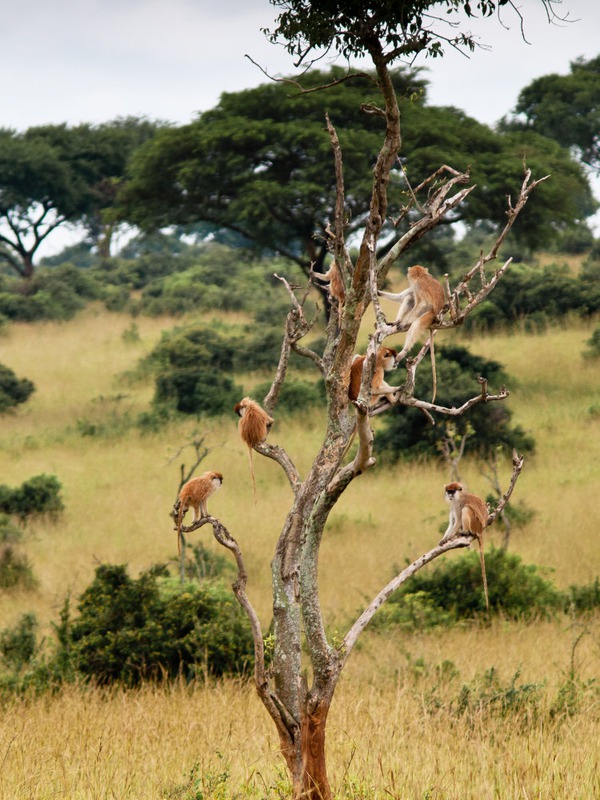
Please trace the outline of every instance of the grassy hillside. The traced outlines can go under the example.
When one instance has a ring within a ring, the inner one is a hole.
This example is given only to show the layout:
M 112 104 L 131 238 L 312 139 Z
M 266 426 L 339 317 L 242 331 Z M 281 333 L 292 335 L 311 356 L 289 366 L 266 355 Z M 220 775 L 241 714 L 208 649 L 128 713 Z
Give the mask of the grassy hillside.
M 132 574 L 177 555 L 170 514 L 182 464 L 192 461 L 191 451 L 179 449 L 198 431 L 214 449 L 201 467 L 222 470 L 226 482 L 209 506 L 241 543 L 249 573 L 248 591 L 266 627 L 270 619 L 269 564 L 291 493 L 276 464 L 255 456 L 259 503 L 253 504 L 246 451 L 237 436 L 236 418 L 230 410 L 218 421 L 181 420 L 158 433 L 142 434 L 122 423 L 148 406 L 153 386 L 122 379 L 174 320 L 138 318 L 134 337 L 131 318 L 91 308 L 71 322 L 11 326 L 0 342 L 0 361 L 34 382 L 37 390 L 28 403 L 0 421 L 0 482 L 14 486 L 36 473 L 54 473 L 62 483 L 66 511 L 57 521 L 35 520 L 27 527 L 24 544 L 40 586 L 34 592 L 0 593 L 0 629 L 12 624 L 21 613 L 34 611 L 47 632 L 69 590 L 75 598 L 90 581 L 98 562 L 128 563 Z M 386 638 L 369 634 L 351 662 L 333 707 L 329 735 L 334 783 L 345 785 L 345 797 L 479 798 L 484 797 L 593 797 L 599 795 L 597 755 L 584 745 L 595 742 L 596 697 L 591 695 L 584 714 L 548 714 L 571 675 L 584 682 L 595 677 L 600 666 L 598 622 L 594 619 L 579 628 L 567 618 L 528 624 L 503 622 Z M 59 697 L 14 702 L 6 709 L 0 728 L 0 796 L 15 798 L 224 798 L 244 784 L 243 796 L 280 797 L 276 738 L 251 689 L 229 680 L 217 686 L 153 688 L 132 692 L 71 689 Z M 513 377 L 510 402 L 516 421 L 535 436 L 538 452 L 527 461 L 515 495 L 537 511 L 534 521 L 513 536 L 510 547 L 527 561 L 546 566 L 560 588 L 600 576 L 596 497 L 600 479 L 600 417 L 588 411 L 598 400 L 600 372 L 580 355 L 593 326 L 578 324 L 535 335 L 520 333 L 467 340 L 472 351 L 501 361 Z M 448 518 L 442 491 L 449 474 L 442 464 L 420 463 L 385 469 L 379 465 L 353 483 L 332 515 L 323 545 L 320 578 L 323 606 L 330 629 L 340 628 L 391 577 L 393 566 L 420 555 L 439 539 L 439 526 Z M 286 448 L 304 472 L 321 437 L 323 419 L 282 419 L 278 415 L 271 438 Z M 485 697 L 481 676 L 492 667 L 501 678 L 497 696 L 528 698 L 516 716 L 507 717 L 482 703 L 469 713 L 458 711 L 461 685 L 470 684 L 473 696 Z M 489 489 L 475 462 L 461 464 L 464 479 L 471 490 L 484 495 Z M 517 684 L 543 685 L 537 706 L 525 690 L 510 691 L 511 680 L 520 669 Z M 501 480 L 506 485 L 511 465 L 502 464 Z M 199 773 L 212 782 L 212 790 L 197 783 Z M 252 376 L 244 390 L 267 376 Z M 500 544 L 500 530 L 487 538 Z M 218 545 L 199 532 L 210 549 Z

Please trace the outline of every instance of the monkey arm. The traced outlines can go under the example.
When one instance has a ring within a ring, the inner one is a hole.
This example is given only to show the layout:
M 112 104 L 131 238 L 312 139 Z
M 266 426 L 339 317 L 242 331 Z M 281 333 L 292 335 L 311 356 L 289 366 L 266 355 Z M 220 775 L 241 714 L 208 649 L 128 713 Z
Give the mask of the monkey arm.
M 402 302 L 408 295 L 412 293 L 412 288 L 408 288 L 399 293 L 395 293 L 387 292 L 382 290 L 378 290 L 378 295 L 397 302 Z

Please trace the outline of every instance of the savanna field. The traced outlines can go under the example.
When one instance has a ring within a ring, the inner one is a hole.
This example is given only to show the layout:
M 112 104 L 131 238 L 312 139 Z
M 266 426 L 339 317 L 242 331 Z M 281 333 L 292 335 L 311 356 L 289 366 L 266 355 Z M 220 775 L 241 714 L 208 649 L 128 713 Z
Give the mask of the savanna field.
M 0 361 L 36 385 L 30 400 L 0 421 L 0 482 L 13 486 L 40 472 L 58 476 L 66 510 L 55 520 L 38 518 L 27 525 L 23 544 L 39 584 L 35 590 L 0 593 L 0 629 L 12 625 L 24 612 L 34 612 L 49 639 L 67 594 L 77 598 L 102 563 L 127 564 L 132 577 L 156 563 L 176 563 L 176 539 L 170 514 L 179 484 L 180 465 L 194 460 L 190 448 L 181 448 L 200 432 L 213 450 L 200 467 L 224 473 L 224 487 L 210 502 L 210 512 L 222 520 L 241 545 L 249 575 L 248 592 L 266 631 L 270 618 L 270 559 L 290 501 L 290 489 L 278 466 L 254 454 L 259 503 L 253 503 L 246 450 L 237 436 L 237 419 L 229 408 L 218 420 L 181 419 L 152 434 L 119 422 L 148 408 L 154 386 L 126 377 L 175 319 L 127 316 L 91 306 L 67 323 L 10 324 L 0 340 Z M 415 633 L 366 633 L 347 667 L 328 721 L 329 775 L 341 798 L 392 798 L 466 800 L 600 797 L 599 697 L 600 629 L 597 617 L 558 616 L 521 623 L 497 618 Z M 127 690 L 70 685 L 55 694 L 7 699 L 0 712 L 0 797 L 9 800 L 122 800 L 268 798 L 287 797 L 288 784 L 277 751 L 278 737 L 251 686 L 237 678 Z M 517 332 L 467 338 L 459 332 L 442 332 L 436 341 L 459 340 L 477 354 L 500 361 L 511 377 L 509 402 L 516 422 L 536 438 L 536 453 L 528 457 L 514 495 L 537 512 L 530 523 L 512 534 L 510 549 L 528 563 L 543 566 L 558 588 L 592 582 L 600 573 L 598 490 L 600 483 L 600 376 L 598 363 L 581 357 L 595 323 L 575 321 L 536 333 Z M 450 478 L 443 462 L 377 466 L 351 484 L 328 523 L 320 560 L 320 591 L 329 632 L 341 631 L 402 565 L 433 547 L 447 514 L 442 487 Z M 271 439 L 284 447 L 305 472 L 323 433 L 323 419 L 298 415 L 285 420 L 277 415 Z M 472 491 L 485 496 L 489 488 L 475 460 L 461 463 L 462 478 Z M 254 383 L 271 376 L 235 376 L 249 394 Z M 193 534 L 217 553 L 221 549 L 204 529 Z M 504 461 L 499 476 L 504 489 L 509 482 L 511 465 Z M 501 529 L 487 532 L 487 545 L 500 544 Z

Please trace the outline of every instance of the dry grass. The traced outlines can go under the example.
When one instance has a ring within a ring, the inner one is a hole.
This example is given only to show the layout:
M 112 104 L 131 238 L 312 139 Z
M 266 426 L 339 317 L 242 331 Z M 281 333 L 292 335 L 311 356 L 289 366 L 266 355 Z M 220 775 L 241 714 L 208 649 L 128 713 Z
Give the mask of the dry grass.
M 328 730 L 332 779 L 346 798 L 404 797 L 472 800 L 484 798 L 592 798 L 600 795 L 597 747 L 598 710 L 592 692 L 583 711 L 570 717 L 551 718 L 547 712 L 568 672 L 575 631 L 566 619 L 529 625 L 503 622 L 392 638 L 369 636 L 352 658 L 335 700 Z M 132 320 L 92 308 L 71 323 L 12 326 L 2 342 L 1 361 L 35 382 L 37 391 L 25 407 L 2 419 L 0 430 L 0 469 L 3 483 L 15 485 L 40 472 L 55 473 L 63 485 L 66 510 L 57 522 L 37 519 L 26 529 L 25 546 L 40 584 L 34 593 L 0 594 L 0 629 L 26 611 L 36 612 L 47 633 L 69 589 L 75 597 L 89 583 L 98 562 L 129 563 L 131 575 L 174 556 L 176 543 L 169 514 L 178 484 L 180 463 L 191 461 L 190 451 L 177 452 L 199 426 L 186 420 L 153 435 L 128 430 L 115 437 L 81 436 L 76 420 L 98 421 L 145 408 L 153 390 L 146 384 L 125 385 L 119 380 L 175 321 L 137 318 L 140 342 L 126 342 L 123 337 Z M 275 735 L 251 688 L 229 680 L 214 686 L 146 688 L 133 692 L 69 688 L 58 696 L 16 701 L 4 709 L 0 729 L 0 796 L 16 800 L 56 798 L 156 800 L 162 798 L 280 797 L 283 785 Z M 538 512 L 531 525 L 515 534 L 510 546 L 527 561 L 550 566 L 558 586 L 587 582 L 600 573 L 596 489 L 600 482 L 600 420 L 588 413 L 598 396 L 598 370 L 579 356 L 593 327 L 576 324 L 539 335 L 505 335 L 470 340 L 472 350 L 503 362 L 515 380 L 509 401 L 517 422 L 535 435 L 538 450 L 527 462 L 516 493 Z M 394 566 L 420 555 L 434 543 L 446 514 L 441 488 L 448 474 L 441 465 L 422 464 L 385 469 L 379 465 L 353 483 L 332 514 L 323 544 L 319 581 L 322 601 L 329 629 L 340 628 L 390 578 Z M 270 558 L 290 501 L 290 490 L 276 465 L 256 457 L 259 504 L 253 504 L 246 453 L 233 414 L 201 427 L 215 449 L 202 467 L 222 470 L 226 481 L 210 507 L 241 543 L 250 577 L 248 591 L 266 626 L 270 620 Z M 462 684 L 473 681 L 494 666 L 506 683 L 521 669 L 520 682 L 545 683 L 539 714 L 460 716 L 449 709 Z M 278 418 L 272 435 L 306 471 L 322 433 L 321 420 Z M 577 676 L 586 681 L 599 673 L 598 621 L 591 621 L 576 654 Z M 464 463 L 463 476 L 470 489 L 484 495 L 488 488 L 475 463 Z M 435 670 L 447 659 L 460 675 L 446 684 Z M 195 787 L 186 777 L 197 763 L 205 784 Z M 436 711 L 429 701 L 434 691 L 447 710 Z M 511 465 L 503 464 L 501 478 L 506 483 Z

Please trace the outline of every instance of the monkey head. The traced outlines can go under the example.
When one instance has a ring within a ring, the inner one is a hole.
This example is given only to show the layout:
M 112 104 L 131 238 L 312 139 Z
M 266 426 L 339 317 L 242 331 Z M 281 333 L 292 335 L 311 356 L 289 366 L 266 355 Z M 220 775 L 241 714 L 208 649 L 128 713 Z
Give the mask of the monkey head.
M 458 493 L 459 496 L 463 489 L 461 484 L 457 482 L 451 482 L 445 486 L 445 498 L 447 502 L 452 503 Z

